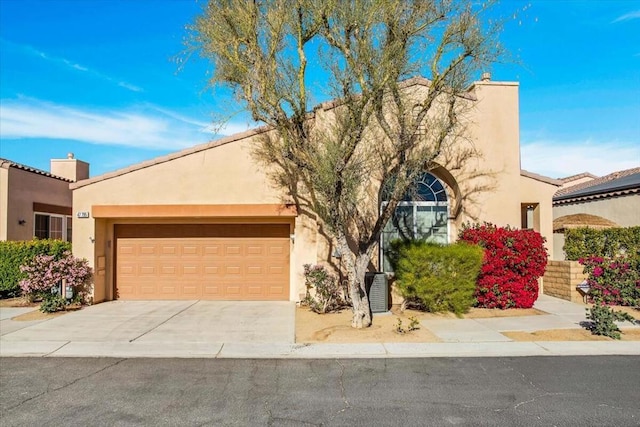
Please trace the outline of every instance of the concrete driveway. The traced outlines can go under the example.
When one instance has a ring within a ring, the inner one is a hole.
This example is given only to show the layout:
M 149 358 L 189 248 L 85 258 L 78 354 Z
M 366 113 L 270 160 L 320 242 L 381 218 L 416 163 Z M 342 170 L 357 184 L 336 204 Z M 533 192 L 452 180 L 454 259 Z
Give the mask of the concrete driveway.
M 0 331 L 2 341 L 6 343 L 30 342 L 121 343 L 136 343 L 160 346 L 169 345 L 208 343 L 293 343 L 295 336 L 295 304 L 291 302 L 184 301 L 113 301 L 95 305 L 48 320 L 31 324 L 16 330 L 17 323 L 24 323 L 6 319 L 2 320 Z

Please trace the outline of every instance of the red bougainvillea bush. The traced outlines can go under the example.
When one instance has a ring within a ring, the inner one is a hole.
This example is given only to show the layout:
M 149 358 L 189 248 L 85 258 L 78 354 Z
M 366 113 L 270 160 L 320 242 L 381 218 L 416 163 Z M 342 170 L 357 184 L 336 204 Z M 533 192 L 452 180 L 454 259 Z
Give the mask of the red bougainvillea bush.
M 580 259 L 579 262 L 584 266 L 584 270 L 588 275 L 587 281 L 590 286 L 589 298 L 591 302 L 600 301 L 607 305 L 634 306 L 640 306 L 640 257 L 624 256 L 613 258 L 595 256 Z
M 471 225 L 464 225 L 460 234 L 459 240 L 480 245 L 485 250 L 482 268 L 477 282 L 475 294 L 478 307 L 503 309 L 510 308 L 531 308 L 538 297 L 538 278 L 544 274 L 548 256 L 546 249 L 544 245 L 545 240 L 539 233 L 532 230 L 521 230 L 508 227 L 498 227 L 489 223 Z

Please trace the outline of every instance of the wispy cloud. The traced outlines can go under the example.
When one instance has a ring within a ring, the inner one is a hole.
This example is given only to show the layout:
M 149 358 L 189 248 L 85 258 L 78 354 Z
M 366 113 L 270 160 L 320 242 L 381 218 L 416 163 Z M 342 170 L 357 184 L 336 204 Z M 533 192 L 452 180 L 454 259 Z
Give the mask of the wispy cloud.
M 601 176 L 618 170 L 622 170 L 640 166 L 640 144 L 631 142 L 627 143 L 611 141 L 596 141 L 592 140 L 580 141 L 561 142 L 550 140 L 536 140 L 528 142 L 522 142 L 521 149 L 521 158 L 522 168 L 529 171 L 556 178 L 564 177 L 584 172 L 588 172 Z
M 213 140 L 215 135 L 208 130 L 206 123 L 165 110 L 159 114 L 158 109 L 140 107 L 123 110 L 89 110 L 61 105 L 28 98 L 2 99 L 0 105 L 0 139 L 22 139 L 37 138 L 73 140 L 95 144 L 117 145 L 140 148 L 157 149 L 180 149 Z
M 614 23 L 626 21 L 634 19 L 639 19 L 640 17 L 640 10 L 636 10 L 625 14 L 618 17 L 611 22 Z
M 225 121 L 218 123 L 213 121 L 207 122 L 195 119 L 158 106 L 150 104 L 145 104 L 145 107 L 163 114 L 176 120 L 202 128 L 204 132 L 224 136 L 232 135 L 238 133 L 243 132 L 253 127 L 259 126 L 260 125 L 255 123 L 251 124 L 247 122 L 237 122 Z
M 29 45 L 14 43 L 4 39 L 0 39 L 1 45 L 9 46 L 26 54 L 40 58 L 49 62 L 57 64 L 78 72 L 86 73 L 110 83 L 134 92 L 142 92 L 144 89 L 139 86 L 130 83 L 113 77 L 65 58 L 52 55 Z

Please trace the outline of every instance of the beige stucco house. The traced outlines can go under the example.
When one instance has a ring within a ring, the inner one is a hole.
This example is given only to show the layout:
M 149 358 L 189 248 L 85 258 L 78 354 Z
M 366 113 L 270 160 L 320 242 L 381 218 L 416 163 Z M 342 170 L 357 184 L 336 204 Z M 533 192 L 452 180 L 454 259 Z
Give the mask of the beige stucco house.
M 564 260 L 564 229 L 579 226 L 597 228 L 622 227 L 640 226 L 640 167 L 615 172 L 601 177 L 586 173 L 576 175 L 562 179 L 563 184 L 553 197 L 554 236 L 553 234 L 554 260 Z
M 51 167 L 49 172 L 34 168 L 5 159 L 0 159 L 0 240 L 30 240 L 34 238 L 46 238 L 59 239 L 71 241 L 72 237 L 72 193 L 68 184 L 89 177 L 89 164 L 78 160 L 70 153 L 66 159 L 52 159 L 50 163 Z
M 305 292 L 303 269 L 305 263 L 332 263 L 331 245 L 319 231 L 319 225 L 312 215 L 290 203 L 283 190 L 273 186 L 262 168 L 252 158 L 252 145 L 261 134 L 270 130 L 262 128 L 232 136 L 72 184 L 74 223 L 73 248 L 76 256 L 86 258 L 95 269 L 94 302 L 116 299 L 170 299 L 299 300 Z M 464 197 L 463 170 L 448 170 L 444 165 L 425 173 L 420 183 L 427 197 L 420 202 L 406 204 L 400 208 L 414 212 L 413 218 L 436 240 L 444 242 L 454 241 L 463 222 L 476 220 L 536 229 L 551 242 L 552 234 L 551 198 L 561 183 L 520 169 L 518 83 L 483 80 L 474 84 L 468 91 L 474 104 L 468 126 L 469 138 L 480 154 L 473 166 L 494 176 L 491 189 L 476 195 L 473 201 Z M 328 103 L 315 108 L 316 117 L 327 114 L 334 104 Z M 406 86 L 408 90 L 426 84 L 422 78 Z M 381 200 L 371 200 L 378 207 Z M 385 269 L 379 262 L 375 269 Z

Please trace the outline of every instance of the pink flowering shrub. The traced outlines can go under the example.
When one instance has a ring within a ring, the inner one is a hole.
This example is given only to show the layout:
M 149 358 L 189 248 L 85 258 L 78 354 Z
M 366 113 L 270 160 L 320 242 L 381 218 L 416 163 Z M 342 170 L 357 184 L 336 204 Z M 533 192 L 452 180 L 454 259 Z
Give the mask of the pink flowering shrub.
M 69 251 L 63 253 L 62 257 L 56 260 L 53 255 L 37 255 L 29 264 L 21 266 L 20 269 L 26 276 L 19 284 L 22 291 L 29 299 L 33 300 L 39 298 L 43 298 L 46 294 L 50 295 L 53 288 L 63 282 L 72 287 L 77 301 L 86 302 L 90 289 L 90 283 L 92 276 L 92 269 L 88 266 L 88 262 L 74 257 Z
M 580 259 L 579 261 L 584 267 L 584 272 L 588 274 L 587 282 L 590 286 L 589 298 L 591 302 L 600 301 L 607 305 L 634 306 L 640 306 L 640 259 L 629 257 L 622 257 L 610 258 L 595 256 Z

